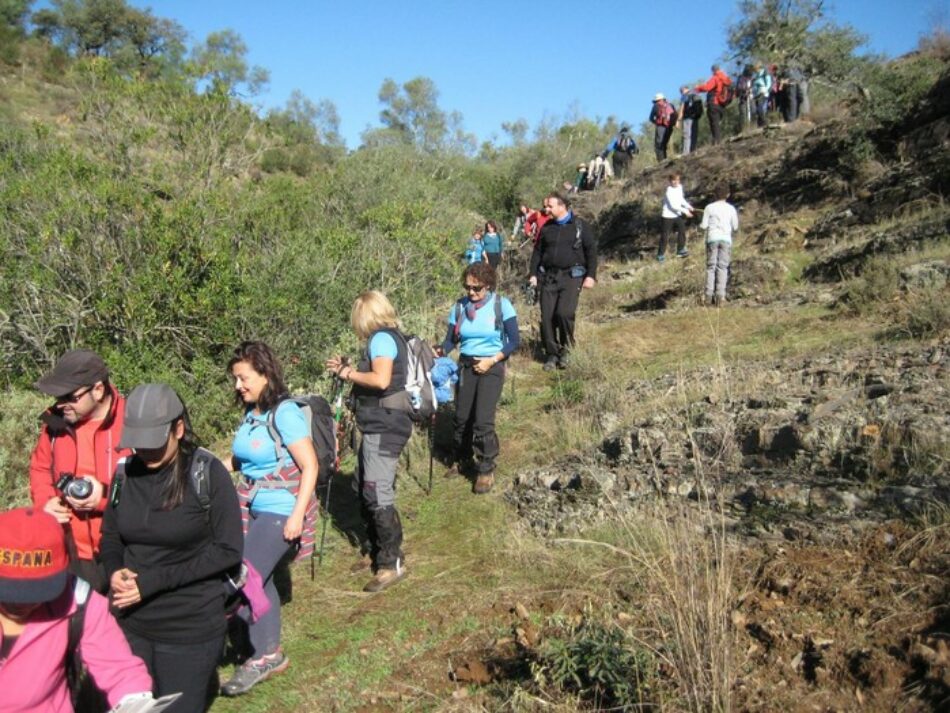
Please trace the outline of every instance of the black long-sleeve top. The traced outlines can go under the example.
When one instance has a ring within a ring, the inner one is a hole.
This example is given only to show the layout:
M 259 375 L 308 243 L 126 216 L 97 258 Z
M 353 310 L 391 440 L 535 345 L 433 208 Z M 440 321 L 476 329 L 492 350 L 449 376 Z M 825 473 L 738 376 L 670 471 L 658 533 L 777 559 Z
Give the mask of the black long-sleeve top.
M 596 280 L 597 264 L 597 244 L 592 231 L 587 222 L 576 217 L 572 212 L 566 222 L 561 224 L 554 220 L 550 220 L 542 227 L 540 235 L 531 257 L 529 275 L 540 276 L 539 267 L 549 272 L 569 269 L 576 266 L 582 266 L 586 269 L 585 276 Z
M 136 573 L 142 601 L 124 610 L 114 610 L 122 627 L 142 637 L 167 643 L 198 643 L 226 632 L 223 575 L 240 563 L 243 553 L 243 535 L 238 498 L 228 471 L 218 459 L 211 459 L 209 470 L 210 509 L 204 510 L 189 479 L 182 504 L 171 510 L 163 510 L 165 480 L 174 474 L 174 462 L 156 471 L 149 471 L 137 456 L 126 462 L 126 477 L 119 494 L 118 505 L 107 505 L 102 532 L 101 557 L 108 578 L 124 567 Z

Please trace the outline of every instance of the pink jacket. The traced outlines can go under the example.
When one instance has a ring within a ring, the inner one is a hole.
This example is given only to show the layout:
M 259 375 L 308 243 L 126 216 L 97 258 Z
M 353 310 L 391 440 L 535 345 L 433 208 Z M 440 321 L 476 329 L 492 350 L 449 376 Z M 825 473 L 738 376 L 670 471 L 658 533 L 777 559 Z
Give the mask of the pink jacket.
M 64 659 L 68 636 L 68 616 L 76 607 L 71 584 L 59 598 L 34 612 L 33 619 L 20 635 L 7 659 L 0 668 L 0 713 L 72 713 L 73 709 L 65 677 Z M 92 591 L 87 603 L 80 647 L 82 659 L 99 688 L 107 694 L 109 704 L 115 706 L 125 695 L 152 691 L 152 680 L 142 660 L 133 655 L 123 634 L 108 608 L 107 599 Z

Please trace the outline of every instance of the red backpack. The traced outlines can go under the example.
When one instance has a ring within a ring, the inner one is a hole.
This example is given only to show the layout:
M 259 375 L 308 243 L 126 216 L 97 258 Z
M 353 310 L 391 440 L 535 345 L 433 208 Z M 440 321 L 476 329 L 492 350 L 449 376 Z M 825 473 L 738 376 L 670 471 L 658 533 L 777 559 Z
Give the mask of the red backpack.
M 657 103 L 656 107 L 654 123 L 658 126 L 670 126 L 675 112 L 673 106 L 667 101 L 662 101 Z

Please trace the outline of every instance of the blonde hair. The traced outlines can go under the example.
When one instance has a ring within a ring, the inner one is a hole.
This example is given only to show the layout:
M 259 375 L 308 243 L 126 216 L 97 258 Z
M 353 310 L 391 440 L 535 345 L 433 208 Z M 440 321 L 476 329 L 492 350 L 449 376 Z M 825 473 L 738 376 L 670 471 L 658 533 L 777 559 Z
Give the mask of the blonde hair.
M 385 328 L 401 329 L 401 323 L 398 318 L 394 307 L 383 293 L 375 290 L 369 290 L 361 293 L 354 302 L 351 312 L 351 324 L 357 336 L 362 340 L 368 339 L 371 334 L 380 329 Z

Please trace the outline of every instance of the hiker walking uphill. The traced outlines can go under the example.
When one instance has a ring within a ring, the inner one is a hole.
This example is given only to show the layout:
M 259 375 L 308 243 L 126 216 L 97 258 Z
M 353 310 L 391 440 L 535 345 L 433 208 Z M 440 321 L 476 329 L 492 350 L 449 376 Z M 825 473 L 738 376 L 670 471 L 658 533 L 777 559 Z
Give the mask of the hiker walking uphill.
M 377 291 L 365 291 L 356 298 L 351 311 L 351 324 L 358 338 L 367 345 L 357 368 L 350 367 L 339 355 L 326 360 L 326 367 L 340 378 L 353 384 L 352 394 L 357 426 L 362 434 L 354 486 L 358 489 L 369 540 L 368 545 L 375 576 L 363 589 L 368 592 L 382 591 L 401 580 L 405 574 L 402 546 L 403 534 L 401 520 L 395 505 L 396 473 L 399 456 L 412 434 L 411 404 L 406 388 L 409 363 L 408 343 L 395 310 L 385 295 Z
M 667 149 L 676 121 L 677 113 L 673 106 L 662 93 L 657 93 L 654 98 L 648 120 L 655 125 L 655 138 L 654 145 L 656 160 L 661 161 L 667 158 Z
M 681 86 L 680 91 L 680 106 L 678 112 L 678 121 L 682 128 L 682 154 L 687 155 L 696 149 L 698 139 L 699 121 L 703 113 L 703 103 L 700 97 L 693 93 L 688 86 Z
M 67 571 L 67 551 L 63 529 L 50 514 L 35 508 L 21 508 L 0 513 L 0 553 L 22 553 L 21 557 L 0 559 L 0 710 L 13 713 L 70 713 L 74 710 L 69 689 L 70 668 L 74 673 L 80 661 L 106 695 L 111 706 L 133 699 L 149 701 L 152 697 L 152 681 L 142 660 L 134 655 L 110 612 L 107 599 L 91 589 L 84 580 L 75 579 Z
M 552 192 L 544 201 L 545 208 L 551 219 L 544 227 L 532 255 L 529 270 L 529 283 L 536 288 L 540 282 L 541 333 L 546 356 L 544 370 L 567 367 L 569 350 L 574 344 L 575 315 L 581 290 L 595 286 L 597 266 L 597 249 L 596 240 L 589 225 L 574 214 L 564 197 Z
M 706 92 L 707 100 L 707 112 L 713 145 L 719 144 L 721 139 L 721 124 L 725 108 L 732 100 L 731 80 L 726 73 L 722 71 L 718 64 L 713 64 L 712 69 L 712 76 L 704 83 L 695 87 L 694 92 Z
M 144 384 L 133 389 L 128 398 L 121 444 L 136 453 L 118 465 L 103 524 L 102 561 L 111 586 L 112 605 L 133 652 L 144 660 L 154 680 L 156 695 L 183 694 L 168 710 L 174 713 L 206 711 L 218 689 L 217 668 L 226 635 L 224 576 L 238 577 L 244 544 L 238 499 L 228 469 L 208 451 L 197 447 L 187 411 L 175 391 L 165 384 Z M 204 478 L 204 487 L 194 478 Z
M 628 126 L 624 125 L 600 155 L 604 160 L 612 153 L 611 161 L 614 175 L 621 180 L 625 178 L 632 156 L 638 154 L 639 150 Z
M 768 70 L 760 63 L 753 65 L 753 72 L 751 89 L 754 99 L 757 126 L 761 128 L 767 126 L 767 115 L 769 107 L 769 102 L 772 90 L 772 77 Z
M 495 460 L 499 452 L 499 443 L 495 428 L 495 412 L 504 384 L 508 358 L 520 346 L 516 313 L 509 300 L 496 294 L 496 273 L 490 266 L 474 264 L 464 270 L 462 282 L 466 295 L 455 304 L 449 315 L 448 330 L 440 351 L 445 356 L 458 345 L 460 349 L 458 390 L 454 423 L 454 453 L 452 461 L 455 471 L 469 475 L 473 464 L 476 476 L 473 490 L 477 495 L 490 492 L 494 482 Z
M 37 389 L 55 398 L 55 403 L 39 417 L 43 425 L 30 461 L 30 490 L 34 506 L 49 513 L 66 526 L 67 546 L 70 557 L 70 571 L 86 580 L 101 594 L 109 587 L 99 562 L 100 531 L 107 494 L 117 462 L 131 451 L 120 447 L 125 400 L 110 382 L 108 368 L 99 355 L 89 350 L 73 350 L 64 354 L 50 371 L 35 384 Z
M 274 580 L 274 568 L 291 553 L 298 559 L 313 555 L 317 503 L 315 492 L 319 466 L 307 419 L 299 405 L 289 398 L 281 367 L 270 346 L 258 341 L 245 341 L 235 349 L 226 367 L 234 381 L 235 397 L 244 412 L 232 444 L 232 465 L 242 476 L 238 489 L 245 529 L 245 558 L 261 576 L 270 606 L 267 612 L 247 625 L 253 656 L 237 669 L 221 690 L 227 695 L 243 694 L 265 679 L 286 669 L 290 662 L 281 649 L 281 622 L 280 599 Z
M 688 256 L 686 245 L 685 218 L 693 216 L 693 207 L 685 200 L 680 173 L 672 173 L 669 179 L 669 184 L 665 191 L 662 206 L 661 216 L 662 220 L 662 233 L 657 254 L 657 261 L 664 261 L 671 231 L 675 227 L 677 231 L 677 257 L 684 258 Z
M 731 259 L 732 236 L 739 228 L 737 209 L 727 202 L 729 191 L 728 185 L 722 184 L 716 187 L 715 193 L 717 200 L 706 207 L 700 227 L 706 231 L 706 247 L 707 267 L 704 297 L 704 303 L 720 305 L 724 303 Z

